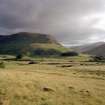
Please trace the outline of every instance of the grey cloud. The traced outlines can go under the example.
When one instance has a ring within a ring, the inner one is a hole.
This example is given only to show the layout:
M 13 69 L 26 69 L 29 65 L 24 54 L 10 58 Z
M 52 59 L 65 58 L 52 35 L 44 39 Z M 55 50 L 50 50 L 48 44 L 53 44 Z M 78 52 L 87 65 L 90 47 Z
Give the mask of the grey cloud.
M 85 39 L 88 43 L 92 36 L 102 36 L 103 39 L 104 37 L 105 30 L 98 29 L 93 27 L 96 23 L 96 26 L 100 21 L 101 14 L 104 14 L 105 10 L 105 5 L 104 7 L 105 1 L 105 0 L 0 0 L 0 33 L 2 34 L 6 34 L 21 31 L 28 31 L 46 33 L 51 34 L 55 36 L 58 40 L 65 44 L 69 44 L 76 43 L 76 44 L 83 43 L 83 42 Z M 88 42 L 87 40 L 88 38 Z

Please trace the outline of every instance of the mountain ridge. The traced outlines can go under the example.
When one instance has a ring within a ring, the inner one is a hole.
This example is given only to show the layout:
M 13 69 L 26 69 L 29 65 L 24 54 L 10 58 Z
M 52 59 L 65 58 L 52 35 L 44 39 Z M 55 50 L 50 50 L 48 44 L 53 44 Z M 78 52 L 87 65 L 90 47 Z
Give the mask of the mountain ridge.
M 101 56 L 105 57 L 104 51 L 105 53 L 104 48 L 105 50 L 105 42 L 96 42 L 98 43 L 94 43 L 86 45 L 80 46 L 72 47 L 73 50 L 78 52 L 87 54 L 97 56 Z

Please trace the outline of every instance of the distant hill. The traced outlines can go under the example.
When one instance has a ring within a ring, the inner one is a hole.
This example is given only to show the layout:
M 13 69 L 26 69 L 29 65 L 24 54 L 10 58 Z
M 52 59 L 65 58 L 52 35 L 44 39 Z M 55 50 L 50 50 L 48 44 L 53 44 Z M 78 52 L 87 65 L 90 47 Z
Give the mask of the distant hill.
M 18 33 L 10 35 L 0 35 L 0 54 L 12 54 L 14 55 L 22 53 L 23 54 L 36 55 L 40 54 L 38 55 L 51 55 L 59 53 L 63 51 L 66 51 L 66 48 L 65 48 L 56 41 L 54 37 L 53 39 L 53 37 L 49 35 L 36 33 L 35 33 L 22 32 Z
M 104 56 L 105 58 L 105 42 L 96 42 L 98 43 L 87 44 L 89 45 L 78 46 L 72 47 L 73 50 L 81 53 L 84 53 L 92 55 L 100 56 Z

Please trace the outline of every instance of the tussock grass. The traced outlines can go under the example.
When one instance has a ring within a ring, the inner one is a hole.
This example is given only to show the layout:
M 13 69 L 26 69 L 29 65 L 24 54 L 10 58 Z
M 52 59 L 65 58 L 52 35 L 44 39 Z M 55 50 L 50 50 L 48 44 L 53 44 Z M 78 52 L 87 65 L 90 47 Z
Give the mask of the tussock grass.
M 80 65 L 81 62 L 78 61 L 69 62 L 69 59 L 55 59 L 55 60 L 50 58 L 40 62 L 41 63 L 30 65 L 26 63 L 28 62 L 18 61 L 13 61 L 5 62 L 6 68 L 4 71 L 1 67 L 0 72 L 0 105 L 105 105 L 105 74 L 105 65 L 96 65 L 95 63 L 91 65 L 89 64 L 87 65 L 85 64 L 90 62 L 82 62 L 85 65 Z M 62 67 L 63 63 L 71 64 L 74 66 L 70 67 Z M 48 64 L 49 61 L 50 63 L 57 62 L 61 64 L 57 65 L 59 64 L 53 64 L 55 65 Z M 22 64 L 22 65 L 17 64 L 19 63 Z M 101 75 L 96 75 L 99 74 Z

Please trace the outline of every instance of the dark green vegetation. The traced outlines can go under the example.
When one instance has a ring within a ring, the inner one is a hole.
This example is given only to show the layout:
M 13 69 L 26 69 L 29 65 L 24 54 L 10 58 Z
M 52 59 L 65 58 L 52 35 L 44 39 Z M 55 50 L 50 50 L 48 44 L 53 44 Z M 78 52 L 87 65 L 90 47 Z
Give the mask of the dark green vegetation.
M 0 54 L 18 55 L 21 54 L 30 56 L 37 55 L 42 56 L 57 55 L 65 51 L 66 51 L 68 50 L 61 45 L 52 37 L 48 35 L 36 33 L 34 33 L 21 32 L 16 34 L 5 36 L 0 36 Z
M 60 55 L 65 57 L 68 56 L 78 56 L 79 54 L 77 52 L 73 51 L 67 51 L 69 52 L 65 52 Z

